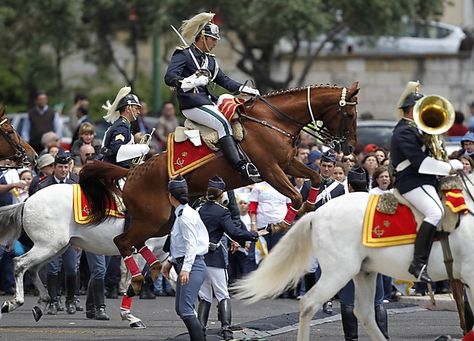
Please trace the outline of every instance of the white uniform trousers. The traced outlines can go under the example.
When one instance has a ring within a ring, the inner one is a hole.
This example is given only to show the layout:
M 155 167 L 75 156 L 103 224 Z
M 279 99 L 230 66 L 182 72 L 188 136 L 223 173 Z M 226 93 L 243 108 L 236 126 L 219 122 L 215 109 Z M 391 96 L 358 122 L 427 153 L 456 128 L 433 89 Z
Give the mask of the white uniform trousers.
M 208 302 L 212 303 L 213 297 L 213 293 L 216 298 L 219 302 L 225 299 L 229 299 L 230 297 L 228 291 L 228 277 L 226 269 L 222 268 L 211 267 L 207 267 L 207 272 L 205 280 L 200 289 L 199 294 L 199 298 Z
M 444 213 L 444 209 L 440 199 L 434 186 L 430 185 L 423 185 L 412 190 L 402 195 L 408 201 L 417 209 L 424 215 L 424 221 L 433 225 L 436 227 L 442 218 Z
M 233 134 L 231 126 L 228 121 L 215 105 L 203 105 L 203 106 L 187 109 L 182 110 L 183 115 L 187 118 L 200 124 L 211 128 L 217 131 L 219 139 L 225 136 Z

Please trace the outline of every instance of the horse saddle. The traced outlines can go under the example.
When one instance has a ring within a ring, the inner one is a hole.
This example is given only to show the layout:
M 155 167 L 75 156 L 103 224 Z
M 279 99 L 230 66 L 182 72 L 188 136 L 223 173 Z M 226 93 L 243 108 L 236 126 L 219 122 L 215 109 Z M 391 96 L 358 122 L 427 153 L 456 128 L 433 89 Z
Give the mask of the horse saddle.
M 443 218 L 437 228 L 438 231 L 443 231 L 449 233 L 453 232 L 457 225 L 459 216 L 458 213 L 467 209 L 462 196 L 462 183 L 460 178 L 456 176 L 450 176 L 441 179 L 438 190 L 441 194 L 440 196 L 445 208 Z M 376 210 L 382 213 L 389 214 L 395 214 L 398 205 L 401 204 L 409 207 L 413 214 L 417 223 L 417 230 L 418 230 L 424 218 L 423 214 L 412 205 L 401 195 L 397 189 L 393 189 L 393 193 L 386 193 L 381 196 L 377 205 Z
M 184 123 L 184 127 L 182 126 L 177 127 L 175 131 L 174 138 L 175 142 L 182 142 L 186 140 L 190 140 L 196 148 L 201 145 L 201 139 L 212 151 L 218 151 L 217 143 L 219 139 L 217 131 L 204 125 L 201 125 L 187 118 Z M 225 94 L 220 96 L 217 104 L 218 108 L 225 117 L 231 124 L 235 141 L 242 141 L 245 136 L 245 129 L 238 119 L 238 111 L 245 111 L 244 106 L 245 100 L 240 98 L 235 97 L 228 94 Z

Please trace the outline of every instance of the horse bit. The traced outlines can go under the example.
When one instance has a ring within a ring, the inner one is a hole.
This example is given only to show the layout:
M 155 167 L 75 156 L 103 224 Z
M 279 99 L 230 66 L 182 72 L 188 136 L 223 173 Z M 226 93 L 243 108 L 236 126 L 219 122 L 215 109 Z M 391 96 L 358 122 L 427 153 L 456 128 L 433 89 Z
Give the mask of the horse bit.
M 16 153 L 9 156 L 4 157 L 0 157 L 0 161 L 3 160 L 9 159 L 17 162 L 21 162 L 21 166 L 29 165 L 30 164 L 25 148 L 19 143 L 14 142 L 10 136 L 10 133 L 4 130 L 3 125 L 9 120 L 5 117 L 0 123 L 0 133 L 15 152 Z M 3 169 L 15 169 L 19 167 L 5 166 L 0 166 L 0 170 Z
M 347 130 L 344 130 L 344 123 L 341 127 L 339 134 L 336 136 L 332 135 L 322 121 L 316 122 L 311 103 L 311 86 L 307 86 L 307 101 L 308 109 L 312 122 L 311 124 L 307 126 L 297 121 L 279 109 L 269 102 L 262 96 L 258 96 L 257 99 L 259 99 L 265 104 L 274 112 L 280 116 L 290 121 L 308 133 L 322 143 L 334 149 L 335 144 L 341 144 L 346 138 Z M 279 132 L 295 141 L 296 141 L 298 137 L 282 129 L 271 124 L 264 120 L 259 120 L 245 114 L 239 114 L 243 117 L 263 125 Z M 343 111 L 343 121 L 348 117 L 347 113 L 342 109 L 347 105 L 356 105 L 358 102 L 348 102 L 346 99 L 347 93 L 347 89 L 344 87 L 341 92 L 341 98 L 338 103 L 339 107 L 338 112 Z

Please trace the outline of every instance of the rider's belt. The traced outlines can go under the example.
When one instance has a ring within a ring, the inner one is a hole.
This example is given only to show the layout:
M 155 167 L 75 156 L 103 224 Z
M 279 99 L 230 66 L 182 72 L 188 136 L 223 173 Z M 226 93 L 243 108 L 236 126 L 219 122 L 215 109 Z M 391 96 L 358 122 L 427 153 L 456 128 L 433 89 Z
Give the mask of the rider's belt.
M 215 243 L 209 242 L 209 251 L 213 251 L 217 250 L 218 247 L 219 249 L 220 243 Z
M 185 257 L 184 256 L 182 257 L 175 258 L 173 263 L 176 264 L 182 264 L 184 261 Z M 197 255 L 196 254 L 195 259 L 204 259 L 204 256 L 202 255 Z
M 405 160 L 401 162 L 397 165 L 396 170 L 398 172 L 400 172 L 404 170 L 410 166 L 411 164 L 411 162 L 407 159 L 405 159 Z

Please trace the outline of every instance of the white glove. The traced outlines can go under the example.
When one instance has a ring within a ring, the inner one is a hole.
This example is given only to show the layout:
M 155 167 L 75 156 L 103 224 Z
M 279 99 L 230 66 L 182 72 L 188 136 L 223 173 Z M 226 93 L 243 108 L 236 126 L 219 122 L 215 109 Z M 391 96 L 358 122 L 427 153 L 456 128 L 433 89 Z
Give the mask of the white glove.
M 196 74 L 194 74 L 190 76 L 181 80 L 181 88 L 182 88 L 184 92 L 186 92 L 194 88 L 195 86 L 195 82 L 197 78 Z
M 137 144 L 138 148 L 136 148 L 140 151 L 141 155 L 145 155 L 149 153 L 150 149 L 150 147 L 146 144 Z
M 117 153 L 116 157 L 116 161 L 119 162 L 132 159 L 140 156 L 145 155 L 149 152 L 150 148 L 148 145 L 144 144 L 125 144 L 120 147 Z
M 450 162 L 449 163 L 453 169 L 457 171 L 458 170 L 463 170 L 463 165 L 461 161 L 457 159 L 453 159 L 448 161 Z
M 198 77 L 197 77 L 194 84 L 196 88 L 197 87 L 200 86 L 204 86 L 208 85 L 209 81 L 209 78 L 203 75 L 202 75 Z
M 239 89 L 240 92 L 243 93 L 258 96 L 260 95 L 260 93 L 258 89 L 250 88 L 252 87 L 242 85 Z

